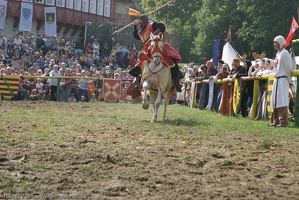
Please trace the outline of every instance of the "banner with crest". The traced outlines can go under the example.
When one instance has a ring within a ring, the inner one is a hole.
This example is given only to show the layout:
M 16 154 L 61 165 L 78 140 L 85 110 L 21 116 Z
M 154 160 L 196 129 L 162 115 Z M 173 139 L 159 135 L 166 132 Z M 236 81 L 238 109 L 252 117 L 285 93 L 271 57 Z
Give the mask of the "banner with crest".
M 104 79 L 103 84 L 103 92 L 105 101 L 113 102 L 119 99 L 120 98 L 121 90 L 121 80 L 115 79 Z
M 26 31 L 31 32 L 32 28 L 33 9 L 33 4 L 31 3 L 26 3 L 22 2 L 21 5 L 21 13 L 19 26 L 19 30 L 24 31 Z
M 56 17 L 56 7 L 45 7 L 44 9 L 45 25 L 45 34 L 48 36 L 52 36 L 57 35 Z
M 4 29 L 5 25 L 6 16 L 7 8 L 7 1 L 0 1 L 0 29 Z

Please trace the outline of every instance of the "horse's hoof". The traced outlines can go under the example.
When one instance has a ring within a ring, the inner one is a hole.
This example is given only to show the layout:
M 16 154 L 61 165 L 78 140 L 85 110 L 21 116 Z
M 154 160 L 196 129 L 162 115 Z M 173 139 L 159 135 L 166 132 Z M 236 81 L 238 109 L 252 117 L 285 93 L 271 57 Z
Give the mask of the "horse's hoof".
M 144 108 L 142 109 L 146 109 L 145 110 L 149 108 L 149 102 L 147 101 L 143 101 L 142 107 Z

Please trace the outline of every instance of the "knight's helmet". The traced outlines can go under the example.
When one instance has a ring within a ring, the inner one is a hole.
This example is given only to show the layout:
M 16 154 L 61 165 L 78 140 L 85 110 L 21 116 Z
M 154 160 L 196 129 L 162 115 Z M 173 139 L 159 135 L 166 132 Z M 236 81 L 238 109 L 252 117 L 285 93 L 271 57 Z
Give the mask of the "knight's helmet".
M 149 19 L 147 15 L 143 14 L 141 14 L 138 19 L 142 20 L 143 21 L 143 25 L 146 25 L 149 21 Z

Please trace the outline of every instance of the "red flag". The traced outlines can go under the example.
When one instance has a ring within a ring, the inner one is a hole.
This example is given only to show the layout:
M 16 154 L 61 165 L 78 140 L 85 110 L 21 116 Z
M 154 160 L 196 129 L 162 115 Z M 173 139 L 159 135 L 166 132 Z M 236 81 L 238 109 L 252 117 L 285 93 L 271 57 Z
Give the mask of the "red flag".
M 231 42 L 231 31 L 229 27 L 229 31 L 227 33 L 227 41 L 230 42 Z
M 295 19 L 294 20 L 294 16 L 291 24 L 290 30 L 286 39 L 286 43 L 285 47 L 288 47 L 290 43 L 295 32 L 299 27 Z

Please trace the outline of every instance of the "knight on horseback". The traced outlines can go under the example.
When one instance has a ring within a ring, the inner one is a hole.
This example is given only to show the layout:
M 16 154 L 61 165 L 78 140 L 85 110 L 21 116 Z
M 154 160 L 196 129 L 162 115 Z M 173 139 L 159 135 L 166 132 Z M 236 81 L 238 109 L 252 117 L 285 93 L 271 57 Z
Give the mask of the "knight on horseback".
M 150 53 L 149 49 L 150 45 L 150 34 L 152 33 L 156 35 L 162 32 L 163 36 L 163 43 L 165 40 L 165 26 L 163 23 L 153 22 L 149 22 L 148 15 L 140 15 L 138 19 L 133 22 L 134 30 L 133 34 L 135 39 L 141 40 L 143 47 L 142 51 L 150 57 Z M 181 93 L 181 85 L 179 81 L 182 77 L 182 73 L 179 69 L 178 63 L 181 61 L 181 57 L 177 51 L 168 43 L 164 42 L 164 49 L 163 56 L 167 62 L 164 63 L 171 69 L 171 75 L 172 79 L 177 91 Z M 141 77 L 141 67 L 144 60 L 140 57 L 139 57 L 135 65 L 136 65 L 129 73 L 137 79 L 132 87 L 139 90 Z M 140 26 L 140 30 L 138 30 L 138 25 Z

